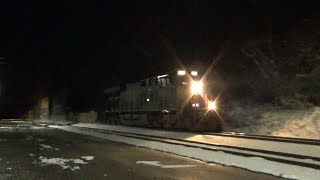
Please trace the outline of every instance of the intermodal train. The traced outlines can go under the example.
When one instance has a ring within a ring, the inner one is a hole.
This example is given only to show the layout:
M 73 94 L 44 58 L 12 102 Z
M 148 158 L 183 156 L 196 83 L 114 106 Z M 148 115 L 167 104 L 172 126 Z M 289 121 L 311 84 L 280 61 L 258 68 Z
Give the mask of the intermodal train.
M 109 124 L 116 124 L 130 126 L 148 127 L 170 129 L 194 131 L 208 131 L 219 132 L 222 128 L 222 124 L 218 112 L 218 104 L 209 87 L 198 71 L 189 71 L 185 70 L 174 70 L 169 73 L 148 78 L 133 83 L 129 83 L 114 87 L 105 89 L 104 93 L 106 97 L 105 109 L 103 113 L 103 121 Z

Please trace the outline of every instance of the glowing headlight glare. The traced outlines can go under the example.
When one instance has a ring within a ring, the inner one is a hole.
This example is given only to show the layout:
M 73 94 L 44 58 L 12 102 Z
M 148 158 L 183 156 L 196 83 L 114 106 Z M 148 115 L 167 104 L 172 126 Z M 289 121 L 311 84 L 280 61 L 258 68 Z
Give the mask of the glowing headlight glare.
M 178 73 L 178 75 L 182 76 L 186 74 L 187 73 L 183 70 L 179 70 Z
M 198 72 L 196 71 L 191 71 L 191 75 L 193 76 L 197 76 L 198 74 Z
M 216 102 L 214 101 L 209 101 L 208 104 L 208 110 L 216 110 L 217 106 L 216 108 Z
M 203 89 L 203 84 L 199 81 L 193 81 L 191 86 L 191 90 L 192 94 L 201 94 Z

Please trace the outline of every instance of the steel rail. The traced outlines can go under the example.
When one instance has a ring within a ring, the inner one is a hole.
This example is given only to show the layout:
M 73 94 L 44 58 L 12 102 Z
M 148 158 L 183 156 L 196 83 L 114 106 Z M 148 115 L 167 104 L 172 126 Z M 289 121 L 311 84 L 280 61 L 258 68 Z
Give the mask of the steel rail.
M 315 145 L 320 146 L 320 140 L 314 139 L 301 138 L 285 137 L 274 136 L 262 135 L 247 134 L 243 134 L 235 133 L 237 134 L 229 133 L 224 133 L 204 132 L 194 132 L 179 130 L 174 130 L 148 127 L 149 128 L 144 127 L 134 126 L 128 126 L 130 127 L 143 128 L 148 129 L 152 129 L 162 131 L 174 132 L 193 133 L 197 133 L 201 135 L 208 135 L 215 136 L 230 137 L 246 139 L 252 139 L 269 141 L 284 142 L 289 143 L 300 144 Z

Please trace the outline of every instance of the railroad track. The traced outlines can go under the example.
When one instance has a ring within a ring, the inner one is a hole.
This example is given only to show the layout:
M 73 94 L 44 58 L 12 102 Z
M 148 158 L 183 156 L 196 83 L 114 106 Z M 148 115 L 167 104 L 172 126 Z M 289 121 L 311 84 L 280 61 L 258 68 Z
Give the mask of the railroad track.
M 273 136 L 263 135 L 249 134 L 239 133 L 227 132 L 223 133 L 203 132 L 195 132 L 203 135 L 209 135 L 225 137 L 231 137 L 245 139 L 251 139 L 269 141 L 283 142 L 290 143 L 295 143 L 313 145 L 320 145 L 320 140 L 313 139 L 299 138 L 285 137 Z M 159 128 L 148 127 L 148 129 L 163 131 L 168 131 L 160 128 Z M 180 132 L 184 133 L 187 131 L 177 130 L 169 130 L 169 132 Z M 130 126 L 130 127 L 139 128 L 146 128 L 144 127 L 134 126 Z
M 204 133 L 200 133 L 203 135 L 212 135 L 216 136 L 229 137 L 247 139 L 252 139 L 269 141 L 273 141 L 291 143 L 300 144 L 319 145 L 320 147 L 320 140 L 312 139 L 300 138 L 282 137 L 276 136 L 258 135 L 249 134 L 237 133 L 216 133 L 206 132 Z
M 295 165 L 312 168 L 320 170 L 320 158 L 318 157 L 309 156 L 296 154 L 273 151 L 260 149 L 256 149 L 243 147 L 233 146 L 220 144 L 201 142 L 190 140 L 176 138 L 162 137 L 164 136 L 149 135 L 138 133 L 127 132 L 111 130 L 99 129 L 86 127 L 72 126 L 73 128 L 77 128 L 86 131 L 98 132 L 99 133 L 116 135 L 125 137 L 158 142 L 176 145 L 180 145 L 188 147 L 201 148 L 205 150 L 214 151 L 222 151 L 229 154 L 246 157 L 258 157 L 263 158 L 267 160 L 274 161 L 287 164 Z M 271 138 L 265 137 L 257 137 L 251 136 L 247 139 L 254 139 L 261 140 L 264 138 L 263 140 L 271 141 Z M 292 140 L 294 141 L 286 142 L 294 138 L 290 138 L 280 141 L 286 143 L 298 143 L 305 144 L 305 142 Z M 201 135 L 216 136 L 217 133 L 205 133 Z M 238 136 L 235 138 L 241 138 L 245 139 L 247 137 L 242 135 L 242 137 Z M 219 136 L 229 136 L 226 134 L 217 134 Z M 283 138 L 274 138 L 279 141 Z M 235 137 L 235 134 L 229 137 Z M 317 146 L 320 144 L 311 144 Z

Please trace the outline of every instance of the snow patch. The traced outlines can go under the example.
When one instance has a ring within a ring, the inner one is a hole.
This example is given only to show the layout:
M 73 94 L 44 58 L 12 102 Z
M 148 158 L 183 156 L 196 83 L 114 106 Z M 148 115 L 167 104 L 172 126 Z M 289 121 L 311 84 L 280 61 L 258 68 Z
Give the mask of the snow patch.
M 52 149 L 52 147 L 48 145 L 44 144 L 40 144 L 40 147 L 44 149 Z
M 43 129 L 47 127 L 39 126 L 31 126 L 30 129 Z
M 88 161 L 91 160 L 95 159 L 94 158 L 94 156 L 82 156 L 81 158 Z
M 80 170 L 80 167 L 78 166 L 73 166 L 75 167 L 71 168 L 72 171 L 76 170 Z
M 38 145 L 40 146 L 40 150 L 49 149 L 53 149 L 57 151 L 61 150 L 58 148 L 54 148 L 49 145 L 43 144 Z
M 79 166 L 75 166 L 76 164 L 80 164 L 84 165 L 89 163 L 82 161 L 84 160 L 78 159 L 73 159 L 55 158 L 48 158 L 41 156 L 39 158 L 41 165 L 45 166 L 48 165 L 57 165 L 59 166 L 63 169 L 69 169 L 73 171 L 76 170 L 80 169 L 80 167 Z M 73 167 L 72 165 L 73 163 Z
M 89 163 L 82 161 L 84 160 L 78 159 L 73 159 L 73 162 L 76 164 L 87 164 Z
M 11 127 L 0 127 L 0 129 L 14 129 Z

